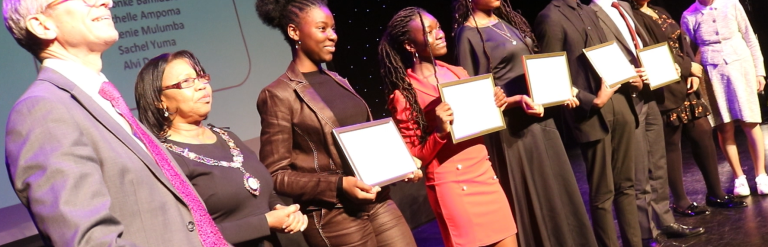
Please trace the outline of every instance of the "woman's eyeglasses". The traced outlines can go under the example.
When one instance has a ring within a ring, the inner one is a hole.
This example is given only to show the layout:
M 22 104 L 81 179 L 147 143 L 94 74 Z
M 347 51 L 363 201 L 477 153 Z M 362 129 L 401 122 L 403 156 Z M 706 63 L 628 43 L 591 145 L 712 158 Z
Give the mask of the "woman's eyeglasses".
M 171 89 L 184 89 L 189 88 L 195 86 L 197 82 L 199 82 L 203 84 L 209 84 L 210 79 L 210 75 L 208 74 L 202 74 L 195 78 L 187 78 L 178 82 L 162 88 L 162 92 L 163 91 Z

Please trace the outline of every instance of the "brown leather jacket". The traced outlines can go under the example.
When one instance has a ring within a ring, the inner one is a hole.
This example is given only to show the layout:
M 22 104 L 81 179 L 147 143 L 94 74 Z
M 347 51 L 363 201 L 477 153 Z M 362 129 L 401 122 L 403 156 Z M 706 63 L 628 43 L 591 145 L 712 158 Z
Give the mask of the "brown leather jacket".
M 275 185 L 274 189 L 279 194 L 293 198 L 295 203 L 306 205 L 325 207 L 337 205 L 340 201 L 337 195 L 337 186 L 343 174 L 342 162 L 331 129 L 340 127 L 334 115 L 303 76 L 294 63 L 291 63 L 284 74 L 262 90 L 258 98 L 257 105 L 261 120 L 261 146 L 259 154 L 261 160 L 271 172 Z M 357 96 L 347 81 L 336 73 L 323 70 L 342 86 Z M 372 118 L 369 110 L 368 121 Z M 364 99 L 357 97 L 365 104 Z

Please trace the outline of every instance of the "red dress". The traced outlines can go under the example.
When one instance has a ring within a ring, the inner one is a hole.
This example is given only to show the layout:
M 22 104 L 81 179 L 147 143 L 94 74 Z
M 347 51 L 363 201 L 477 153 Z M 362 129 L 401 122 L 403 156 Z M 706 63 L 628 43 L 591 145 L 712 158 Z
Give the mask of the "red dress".
M 421 160 L 426 167 L 426 180 L 428 197 L 439 224 L 443 240 L 446 246 L 481 246 L 493 244 L 517 233 L 516 225 L 505 195 L 492 168 L 482 136 L 455 144 L 450 140 L 443 140 L 433 133 L 423 144 L 418 139 L 420 131 L 416 122 L 410 120 L 410 109 L 402 93 L 397 90 L 389 97 L 388 106 L 404 140 L 413 155 Z M 421 80 L 408 69 L 408 76 L 416 92 L 419 103 L 429 124 L 435 118 L 435 108 L 440 102 L 439 92 L 436 85 Z M 438 77 L 441 83 L 469 77 L 464 69 L 446 64 L 438 61 Z

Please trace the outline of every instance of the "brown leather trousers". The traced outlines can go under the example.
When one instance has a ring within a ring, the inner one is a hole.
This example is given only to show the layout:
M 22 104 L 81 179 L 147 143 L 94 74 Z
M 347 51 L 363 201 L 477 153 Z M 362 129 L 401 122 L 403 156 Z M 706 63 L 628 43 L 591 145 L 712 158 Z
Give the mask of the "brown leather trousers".
M 416 244 L 409 227 L 392 199 L 363 206 L 359 209 L 349 209 L 341 208 L 323 209 L 307 213 L 309 223 L 303 234 L 305 239 L 310 246 L 359 246 L 372 247 L 376 246 L 395 247 L 415 247 Z

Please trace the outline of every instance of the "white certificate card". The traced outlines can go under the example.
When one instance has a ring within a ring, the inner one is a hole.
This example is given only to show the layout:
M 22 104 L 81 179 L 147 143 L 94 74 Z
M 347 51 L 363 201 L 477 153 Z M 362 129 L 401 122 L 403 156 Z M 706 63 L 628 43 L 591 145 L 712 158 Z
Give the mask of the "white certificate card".
M 341 148 L 347 161 L 358 179 L 371 186 L 384 186 L 405 179 L 418 168 L 391 117 L 380 120 L 344 127 L 334 129 L 333 133 Z
M 455 81 L 438 84 L 442 100 L 450 105 L 454 115 L 454 119 L 451 131 L 453 142 L 456 143 L 479 136 L 506 128 L 501 109 L 497 107 L 494 98 L 495 85 L 491 74 L 486 74 Z
M 572 87 L 569 68 L 565 51 L 552 53 L 523 56 L 526 78 L 528 83 L 530 96 L 534 102 L 546 107 L 563 104 L 572 97 Z
M 638 56 L 648 75 L 649 83 L 652 90 L 676 82 L 680 80 L 680 76 L 677 72 L 674 61 L 667 42 L 665 42 L 655 45 L 646 47 L 642 49 L 638 50 Z
M 584 51 L 592 65 L 609 87 L 614 87 L 629 81 L 637 77 L 634 66 L 629 62 L 624 54 L 613 40 L 606 43 L 584 49 Z

